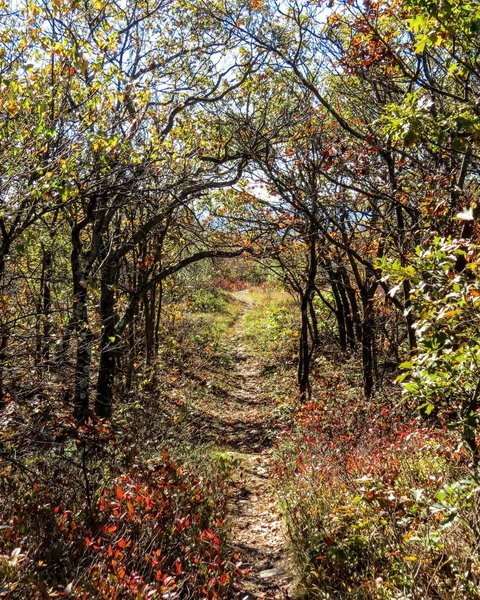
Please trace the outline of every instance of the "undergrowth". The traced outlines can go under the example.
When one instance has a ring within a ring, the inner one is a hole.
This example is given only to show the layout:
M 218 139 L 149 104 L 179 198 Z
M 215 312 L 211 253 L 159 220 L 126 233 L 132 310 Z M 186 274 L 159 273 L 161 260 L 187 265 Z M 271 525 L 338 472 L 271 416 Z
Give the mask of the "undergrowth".
M 278 441 L 273 477 L 289 535 L 291 551 L 299 574 L 299 594 L 309 599 L 407 600 L 479 598 L 480 581 L 478 501 L 479 487 L 470 475 L 467 450 L 458 445 L 454 433 L 444 428 L 435 428 L 419 419 L 414 408 L 402 402 L 398 386 L 386 379 L 374 399 L 366 400 L 361 393 L 361 362 L 357 354 L 341 355 L 330 333 L 331 316 L 320 313 L 322 343 L 314 356 L 312 374 L 312 398 L 300 406 L 285 381 L 294 382 L 295 374 L 292 359 L 295 349 L 294 306 L 279 293 L 269 296 L 262 296 L 246 319 L 247 331 L 266 364 L 277 363 L 269 383 L 272 393 L 283 394 L 283 411 L 289 428 Z
M 478 598 L 480 591 L 478 485 L 471 477 L 468 455 L 452 431 L 418 420 L 414 408 L 404 403 L 395 385 L 389 381 L 368 403 L 359 391 L 358 355 L 342 356 L 329 336 L 329 316 L 320 312 L 322 347 L 314 357 L 311 401 L 298 405 L 295 388 L 296 319 L 294 304 L 286 294 L 267 285 L 229 293 L 212 289 L 188 297 L 168 311 L 169 317 L 162 324 L 162 346 L 155 367 L 139 361 L 133 394 L 118 405 L 114 424 L 95 420 L 80 428 L 71 420 L 60 395 L 11 402 L 2 415 L 0 479 L 1 512 L 0 592 L 13 600 L 67 596 L 80 599 L 231 598 L 241 577 L 241 557 L 232 554 L 228 544 L 227 483 L 238 464 L 236 453 L 218 450 L 217 442 L 223 430 L 222 401 L 235 383 L 228 344 L 238 318 L 243 317 L 245 343 L 249 344 L 263 366 L 263 390 L 276 399 L 276 458 L 272 473 L 299 577 L 299 593 L 308 599 L 441 600 Z
M 87 425 L 79 426 L 69 417 L 69 408 L 58 394 L 23 402 L 12 400 L 2 415 L 1 432 L 0 493 L 2 538 L 0 544 L 0 593 L 12 600 L 69 596 L 79 599 L 220 598 L 231 598 L 235 582 L 241 575 L 239 557 L 233 555 L 227 544 L 226 511 L 228 493 L 226 481 L 235 462 L 218 457 L 206 436 L 202 438 L 192 424 L 188 409 L 193 399 L 209 392 L 199 382 L 218 360 L 227 360 L 222 348 L 222 337 L 238 316 L 242 306 L 224 292 L 203 291 L 173 307 L 161 328 L 162 346 L 156 365 L 150 366 L 139 357 L 133 393 L 117 406 L 114 423 L 91 420 Z
M 278 489 L 296 561 L 302 572 L 302 588 L 308 598 L 408 599 L 435 598 L 477 598 L 479 569 L 476 500 L 479 486 L 469 477 L 464 450 L 456 448 L 453 436 L 448 431 L 427 429 L 415 421 L 405 422 L 402 416 L 382 409 L 380 404 L 367 412 L 361 404 L 350 401 L 350 410 L 342 403 L 336 411 L 331 404 L 336 392 L 330 387 L 320 401 L 312 402 L 296 412 L 293 430 L 280 447 L 276 475 L 280 483 Z
M 244 336 L 256 353 L 265 361 L 277 356 L 279 365 L 285 362 L 291 363 L 295 360 L 296 348 L 296 342 L 298 335 L 298 320 L 294 312 L 294 300 L 290 295 L 272 286 L 266 285 L 249 289 L 249 300 L 251 307 L 244 319 Z

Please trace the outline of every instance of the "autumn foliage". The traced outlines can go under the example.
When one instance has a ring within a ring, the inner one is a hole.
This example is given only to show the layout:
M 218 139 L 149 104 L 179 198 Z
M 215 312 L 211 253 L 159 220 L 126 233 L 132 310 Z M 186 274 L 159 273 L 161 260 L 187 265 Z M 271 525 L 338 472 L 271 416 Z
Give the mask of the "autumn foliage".
M 273 474 L 305 598 L 475 600 L 480 596 L 480 283 L 480 136 L 479 3 L 474 0 L 211 0 L 52 0 L 0 0 L 0 595 L 10 598 L 225 599 L 235 597 L 244 568 L 229 539 L 228 498 L 234 463 L 216 455 L 228 422 L 204 417 L 210 405 L 229 397 L 228 383 L 219 380 L 240 362 L 224 346 L 248 344 L 260 366 L 258 387 L 272 402 Z M 231 326 L 242 312 L 242 342 Z

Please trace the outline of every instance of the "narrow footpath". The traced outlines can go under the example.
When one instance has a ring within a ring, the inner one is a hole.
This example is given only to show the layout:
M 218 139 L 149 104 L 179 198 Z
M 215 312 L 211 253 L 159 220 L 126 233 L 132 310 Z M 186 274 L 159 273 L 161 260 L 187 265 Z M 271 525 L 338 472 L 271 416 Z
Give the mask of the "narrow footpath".
M 229 397 L 225 399 L 223 418 L 226 426 L 223 431 L 222 447 L 226 450 L 235 452 L 238 459 L 238 467 L 232 490 L 230 512 L 232 544 L 243 560 L 243 568 L 251 570 L 245 578 L 237 597 L 242 600 L 287 600 L 292 598 L 293 581 L 292 566 L 286 551 L 286 539 L 283 524 L 279 514 L 272 484 L 269 474 L 272 457 L 272 446 L 275 435 L 271 428 L 270 418 L 275 403 L 262 388 L 262 367 L 244 340 L 243 321 L 252 305 L 247 292 L 238 292 L 236 296 L 244 306 L 243 312 L 229 331 L 226 342 L 231 350 L 234 367 L 231 377 Z

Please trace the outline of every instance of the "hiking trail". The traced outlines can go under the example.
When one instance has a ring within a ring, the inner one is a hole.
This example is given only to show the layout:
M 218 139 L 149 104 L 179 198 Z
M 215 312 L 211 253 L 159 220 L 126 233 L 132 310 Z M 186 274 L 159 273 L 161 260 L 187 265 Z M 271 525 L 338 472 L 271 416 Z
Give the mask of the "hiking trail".
M 230 503 L 231 543 L 242 559 L 242 568 L 250 568 L 250 573 L 242 579 L 242 588 L 236 596 L 241 600 L 285 600 L 293 598 L 293 568 L 286 549 L 287 543 L 283 522 L 279 514 L 270 473 L 275 432 L 271 428 L 270 417 L 276 403 L 263 388 L 262 380 L 265 376 L 262 366 L 244 339 L 243 325 L 245 317 L 253 306 L 247 290 L 235 293 L 236 298 L 243 304 L 243 310 L 227 334 L 227 342 L 234 366 L 231 376 L 231 386 L 228 397 L 224 398 L 224 418 L 225 426 L 220 444 L 224 450 L 235 452 L 238 459 L 237 475 L 232 484 L 233 488 Z

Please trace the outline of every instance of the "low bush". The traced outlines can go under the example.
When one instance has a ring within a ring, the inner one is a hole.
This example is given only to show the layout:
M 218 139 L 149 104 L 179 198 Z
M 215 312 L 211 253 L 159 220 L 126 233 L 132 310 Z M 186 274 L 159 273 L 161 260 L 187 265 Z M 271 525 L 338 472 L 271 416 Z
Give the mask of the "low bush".
M 317 389 L 316 400 L 301 407 L 294 416 L 294 427 L 280 447 L 276 471 L 279 495 L 297 565 L 303 574 L 302 586 L 307 598 L 370 599 L 423 599 L 478 598 L 480 591 L 479 528 L 477 504 L 480 488 L 470 475 L 467 450 L 457 445 L 455 433 L 444 429 L 430 429 L 401 413 L 402 407 L 386 410 L 386 399 L 379 398 L 367 406 L 341 383 L 345 378 L 330 365 L 333 377 L 324 379 L 323 394 Z
M 95 593 L 107 598 L 128 597 L 149 598 L 167 594 L 172 597 L 226 598 L 233 583 L 234 564 L 226 558 L 223 525 L 225 505 L 215 506 L 209 501 L 213 494 L 209 483 L 188 474 L 165 456 L 161 463 L 143 466 L 122 477 L 104 490 L 98 504 L 102 524 L 98 533 L 85 540 L 88 553 L 93 562 L 91 582 L 84 587 L 92 586 Z
M 229 299 L 227 293 L 221 289 L 217 289 L 209 290 L 200 288 L 193 293 L 191 301 L 192 309 L 197 312 L 205 312 L 212 313 L 225 311 L 227 308 Z
M 72 595 L 76 598 L 137 599 L 156 597 L 182 598 L 227 598 L 231 590 L 235 567 L 225 545 L 224 521 L 226 506 L 226 490 L 219 481 L 203 477 L 186 464 L 180 466 L 166 453 L 149 461 L 139 456 L 134 467 L 125 470 L 120 467 L 126 462 L 119 436 L 107 425 L 100 422 L 78 427 L 66 420 L 62 426 L 57 419 L 55 429 L 61 439 L 48 439 L 46 434 L 50 427 L 45 427 L 41 439 L 17 433 L 17 440 L 29 439 L 28 448 L 12 439 L 1 468 L 0 493 L 3 500 L 1 513 L 2 539 L 0 549 L 0 588 L 12 599 L 43 597 L 49 594 Z

